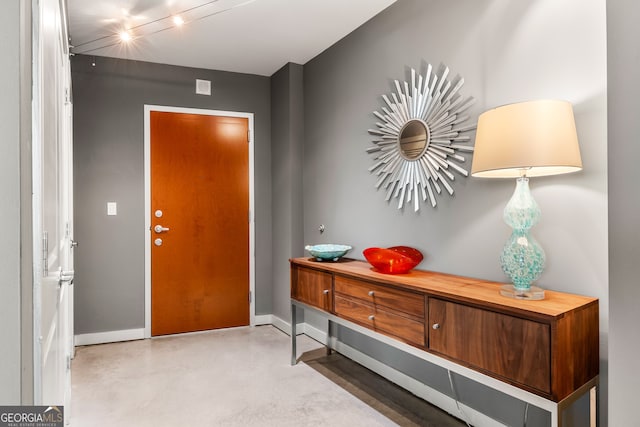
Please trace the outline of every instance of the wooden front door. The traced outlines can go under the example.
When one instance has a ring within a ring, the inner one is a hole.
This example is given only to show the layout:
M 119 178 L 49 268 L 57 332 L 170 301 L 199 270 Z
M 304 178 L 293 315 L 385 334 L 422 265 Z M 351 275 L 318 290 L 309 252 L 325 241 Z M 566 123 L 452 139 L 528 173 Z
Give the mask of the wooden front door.
M 248 325 L 249 321 L 249 151 L 247 118 L 155 111 L 150 111 L 151 218 L 151 336 Z

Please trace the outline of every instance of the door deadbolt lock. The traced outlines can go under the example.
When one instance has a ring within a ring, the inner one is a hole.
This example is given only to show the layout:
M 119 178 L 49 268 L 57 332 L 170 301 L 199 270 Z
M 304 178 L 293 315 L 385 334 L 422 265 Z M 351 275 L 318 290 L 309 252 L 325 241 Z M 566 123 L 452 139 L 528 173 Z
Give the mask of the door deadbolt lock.
M 157 246 L 161 246 L 163 243 L 162 239 L 160 238 L 158 238 L 154 240 L 154 244 Z

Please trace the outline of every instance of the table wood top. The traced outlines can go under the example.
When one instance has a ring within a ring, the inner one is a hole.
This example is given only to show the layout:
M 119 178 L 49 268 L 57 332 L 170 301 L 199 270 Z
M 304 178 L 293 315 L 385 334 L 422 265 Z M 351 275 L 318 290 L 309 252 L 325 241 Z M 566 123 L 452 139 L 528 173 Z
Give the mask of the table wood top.
M 405 274 L 384 274 L 377 271 L 367 262 L 347 258 L 343 258 L 336 262 L 318 261 L 313 258 L 291 258 L 292 265 L 304 266 L 337 274 L 342 274 L 374 282 L 389 284 L 401 288 L 440 297 L 453 299 L 484 307 L 490 306 L 499 311 L 506 311 L 516 315 L 520 312 L 529 316 L 534 315 L 542 318 L 549 316 L 557 318 L 562 317 L 568 312 L 599 302 L 596 298 L 560 292 L 545 289 L 545 299 L 533 301 L 529 300 L 521 300 L 505 297 L 500 294 L 500 287 L 506 284 L 479 279 L 423 270 L 413 270 Z

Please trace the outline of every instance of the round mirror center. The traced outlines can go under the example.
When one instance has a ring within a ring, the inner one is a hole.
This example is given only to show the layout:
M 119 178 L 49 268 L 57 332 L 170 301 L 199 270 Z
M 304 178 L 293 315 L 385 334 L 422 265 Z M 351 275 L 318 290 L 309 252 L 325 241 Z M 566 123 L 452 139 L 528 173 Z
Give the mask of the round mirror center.
M 430 138 L 430 133 L 428 127 L 423 121 L 416 119 L 412 119 L 405 123 L 400 132 L 398 138 L 398 145 L 402 156 L 408 160 L 416 160 L 420 158 L 426 150 L 429 144 Z

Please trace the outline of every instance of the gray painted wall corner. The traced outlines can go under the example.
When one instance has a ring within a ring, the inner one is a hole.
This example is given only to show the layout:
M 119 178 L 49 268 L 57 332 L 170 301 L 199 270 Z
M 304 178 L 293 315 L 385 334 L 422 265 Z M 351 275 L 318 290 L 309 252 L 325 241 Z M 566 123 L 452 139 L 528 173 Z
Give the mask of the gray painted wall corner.
M 303 67 L 298 64 L 289 63 L 276 72 L 271 78 L 272 144 L 272 166 L 273 222 L 272 231 L 274 236 L 272 253 L 273 259 L 273 315 L 285 320 L 290 320 L 289 292 L 289 258 L 303 255 L 302 161 L 304 129 L 303 80 Z
M 22 318 L 20 331 L 22 343 L 21 350 L 21 403 L 25 405 L 34 404 L 34 367 L 33 356 L 34 352 L 33 285 L 34 260 L 33 253 L 33 204 L 32 133 L 32 18 L 32 8 L 30 2 L 20 2 L 20 28 L 21 32 L 20 41 L 20 90 L 21 94 L 20 119 L 20 136 L 21 154 L 20 158 L 21 178 L 21 199 L 20 203 L 21 211 L 21 312 Z

